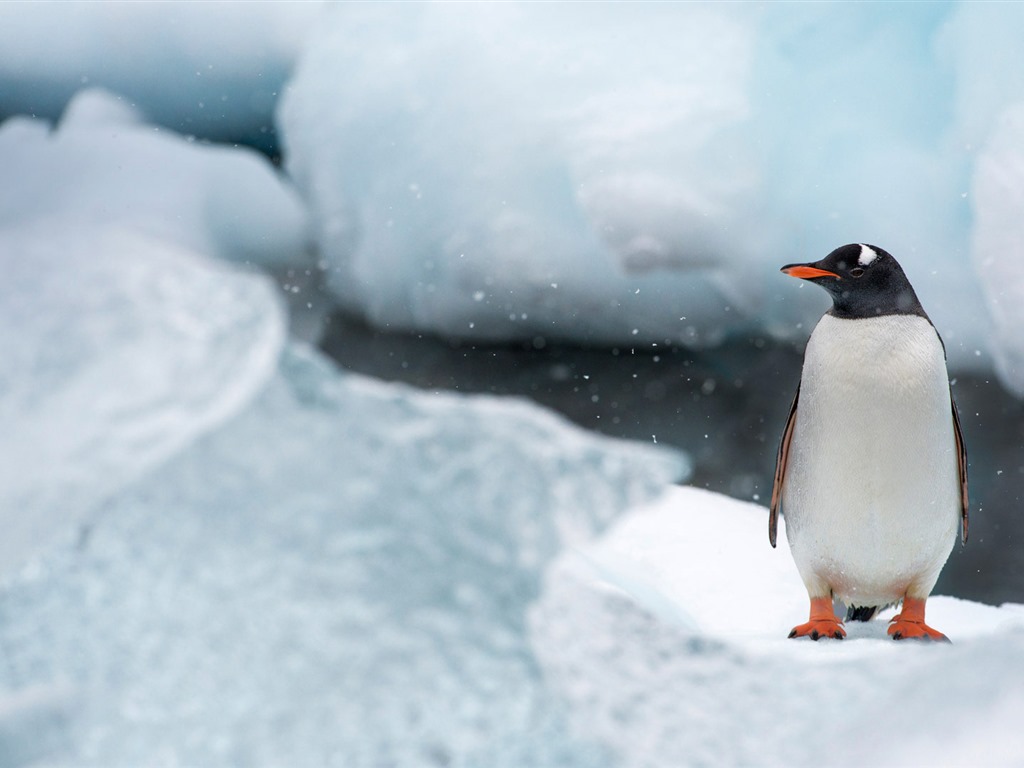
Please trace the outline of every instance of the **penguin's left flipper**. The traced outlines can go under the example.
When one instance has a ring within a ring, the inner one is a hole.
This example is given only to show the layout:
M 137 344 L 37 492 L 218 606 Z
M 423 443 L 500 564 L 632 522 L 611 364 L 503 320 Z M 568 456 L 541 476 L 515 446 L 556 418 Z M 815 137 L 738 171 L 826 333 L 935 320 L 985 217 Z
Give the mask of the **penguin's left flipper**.
M 800 390 L 798 385 L 778 450 L 769 513 L 769 540 L 772 547 L 776 547 L 779 510 L 789 454 L 791 441 L 793 436 Z M 956 433 L 959 434 L 959 426 Z
M 967 464 L 967 455 L 957 408 L 952 396 L 952 390 L 950 386 L 950 397 L 954 429 L 954 434 L 958 460 L 958 470 L 960 489 L 961 513 L 961 543 L 965 544 L 968 537 L 968 512 L 969 506 Z

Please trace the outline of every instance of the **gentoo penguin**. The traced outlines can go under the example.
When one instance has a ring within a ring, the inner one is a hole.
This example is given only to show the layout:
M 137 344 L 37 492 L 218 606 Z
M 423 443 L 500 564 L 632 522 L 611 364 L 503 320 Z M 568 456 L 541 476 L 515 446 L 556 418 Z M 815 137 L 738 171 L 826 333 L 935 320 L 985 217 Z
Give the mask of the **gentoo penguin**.
M 869 620 L 877 609 L 902 602 L 902 610 L 891 622 L 887 633 L 894 638 L 948 639 L 925 623 L 925 604 L 959 532 L 964 543 L 968 532 L 967 459 L 958 415 L 947 376 L 944 346 L 899 263 L 887 252 L 873 245 L 851 244 L 838 248 L 818 262 L 783 266 L 782 273 L 814 283 L 829 292 L 834 304 L 815 327 L 807 344 L 801 378 L 778 451 L 769 518 L 769 541 L 776 546 L 778 512 L 783 509 L 791 551 L 810 598 L 810 620 L 793 628 L 790 637 L 845 637 L 844 623 L 833 614 L 833 595 L 848 606 L 847 619 Z

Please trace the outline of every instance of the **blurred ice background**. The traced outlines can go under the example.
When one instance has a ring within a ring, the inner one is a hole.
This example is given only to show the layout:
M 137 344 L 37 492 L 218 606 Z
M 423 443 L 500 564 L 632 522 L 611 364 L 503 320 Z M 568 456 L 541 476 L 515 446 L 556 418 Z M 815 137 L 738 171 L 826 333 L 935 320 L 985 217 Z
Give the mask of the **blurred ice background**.
M 1024 746 L 1012 715 L 1024 704 L 1024 526 L 1015 513 L 1024 487 L 1024 276 L 1024 66 L 1022 6 L 996 3 L 718 4 L 80 3 L 0 4 L 0 609 L 0 765 L 656 766 L 861 764 L 1021 764 Z M 841 646 L 784 641 L 806 600 L 787 552 L 767 547 L 764 508 L 777 438 L 799 373 L 800 347 L 828 299 L 776 271 L 853 240 L 878 243 L 900 258 L 945 341 L 972 462 L 972 542 L 949 562 L 929 613 L 955 648 L 904 647 L 884 640 L 884 622 L 860 627 Z

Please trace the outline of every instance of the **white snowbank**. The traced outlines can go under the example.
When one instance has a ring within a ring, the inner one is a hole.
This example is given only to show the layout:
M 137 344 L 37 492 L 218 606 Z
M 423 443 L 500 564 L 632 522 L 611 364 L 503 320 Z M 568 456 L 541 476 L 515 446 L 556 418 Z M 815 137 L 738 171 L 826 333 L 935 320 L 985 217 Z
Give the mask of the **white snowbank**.
M 544 567 L 565 546 L 584 541 L 629 507 L 650 499 L 687 468 L 679 456 L 652 446 L 598 438 L 526 402 L 425 393 L 339 373 L 312 352 L 290 348 L 278 374 L 250 409 L 113 500 L 83 542 L 54 552 L 0 592 L 0 693 L 62 680 L 74 691 L 63 753 L 50 756 L 47 765 L 345 765 L 602 766 L 602 751 L 567 735 L 560 703 L 548 695 L 527 643 L 524 620 L 527 605 L 538 596 Z
M 99 86 L 121 93 L 152 120 L 186 135 L 197 135 L 212 139 L 260 141 L 273 133 L 272 115 L 276 99 L 308 30 L 323 10 L 320 2 L 270 2 L 248 3 L 212 2 L 79 2 L 71 3 L 0 3 L 0 118 L 18 113 L 56 119 L 75 92 L 86 86 Z
M 900 258 L 941 333 L 954 366 L 987 365 L 988 343 L 985 303 L 969 260 L 972 203 L 968 194 L 972 155 L 964 137 L 985 134 L 1015 83 L 977 89 L 980 69 L 971 56 L 989 45 L 986 29 L 1013 30 L 1016 13 L 998 4 L 811 4 L 757 7 L 725 4 L 572 5 L 443 3 L 419 6 L 349 5 L 328 16 L 302 56 L 279 110 L 288 168 L 311 208 L 318 242 L 332 269 L 330 286 L 342 304 L 381 325 L 497 339 L 548 336 L 623 344 L 680 341 L 693 345 L 715 344 L 726 333 L 754 328 L 785 338 L 804 335 L 828 301 L 814 287 L 789 284 L 776 270 L 786 262 L 819 258 L 843 242 L 876 242 Z M 1018 45 L 1006 43 L 982 61 L 1024 60 Z M 984 100 L 986 119 L 966 114 Z
M 1024 700 L 1024 605 L 993 607 L 939 595 L 928 600 L 928 621 L 952 638 L 954 646 L 898 643 L 885 636 L 889 611 L 870 623 L 848 622 L 845 641 L 788 640 L 789 628 L 806 620 L 808 601 L 782 534 L 776 551 L 768 545 L 766 509 L 692 488 L 676 488 L 650 507 L 632 513 L 596 544 L 563 555 L 548 572 L 545 594 L 530 614 L 532 644 L 551 687 L 567 699 L 576 734 L 590 733 L 613 749 L 624 766 L 705 765 L 819 765 L 863 765 L 870 764 L 1017 765 L 1024 756 L 1024 735 L 1010 725 L 1012 708 Z
M 44 217 L 59 217 L 76 225 L 125 227 L 211 256 L 264 266 L 311 266 L 305 210 L 292 189 L 277 175 L 266 159 L 253 151 L 201 144 L 145 123 L 121 98 L 99 90 L 86 90 L 75 96 L 55 132 L 44 121 L 15 117 L 0 125 L 0 159 L 4 172 L 0 180 L 0 227 L 17 225 Z

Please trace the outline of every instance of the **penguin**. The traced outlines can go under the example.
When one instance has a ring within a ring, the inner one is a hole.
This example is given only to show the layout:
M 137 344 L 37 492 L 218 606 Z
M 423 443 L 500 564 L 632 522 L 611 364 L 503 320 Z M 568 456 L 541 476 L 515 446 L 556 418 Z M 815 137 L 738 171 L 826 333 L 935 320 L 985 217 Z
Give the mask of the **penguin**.
M 944 345 L 898 261 L 885 250 L 870 244 L 847 244 L 818 261 L 785 265 L 782 273 L 817 284 L 829 294 L 834 304 L 816 325 L 806 345 L 801 377 L 778 450 L 769 514 L 769 542 L 775 548 L 779 510 L 783 510 L 790 549 L 810 599 L 810 620 L 793 628 L 789 637 L 844 638 L 844 622 L 834 614 L 833 597 L 848 606 L 847 619 L 867 620 L 884 607 L 902 603 L 901 612 L 891 620 L 887 634 L 894 639 L 949 640 L 925 623 L 925 603 L 959 535 L 964 544 L 968 535 L 967 457 L 959 417 L 948 378 Z

